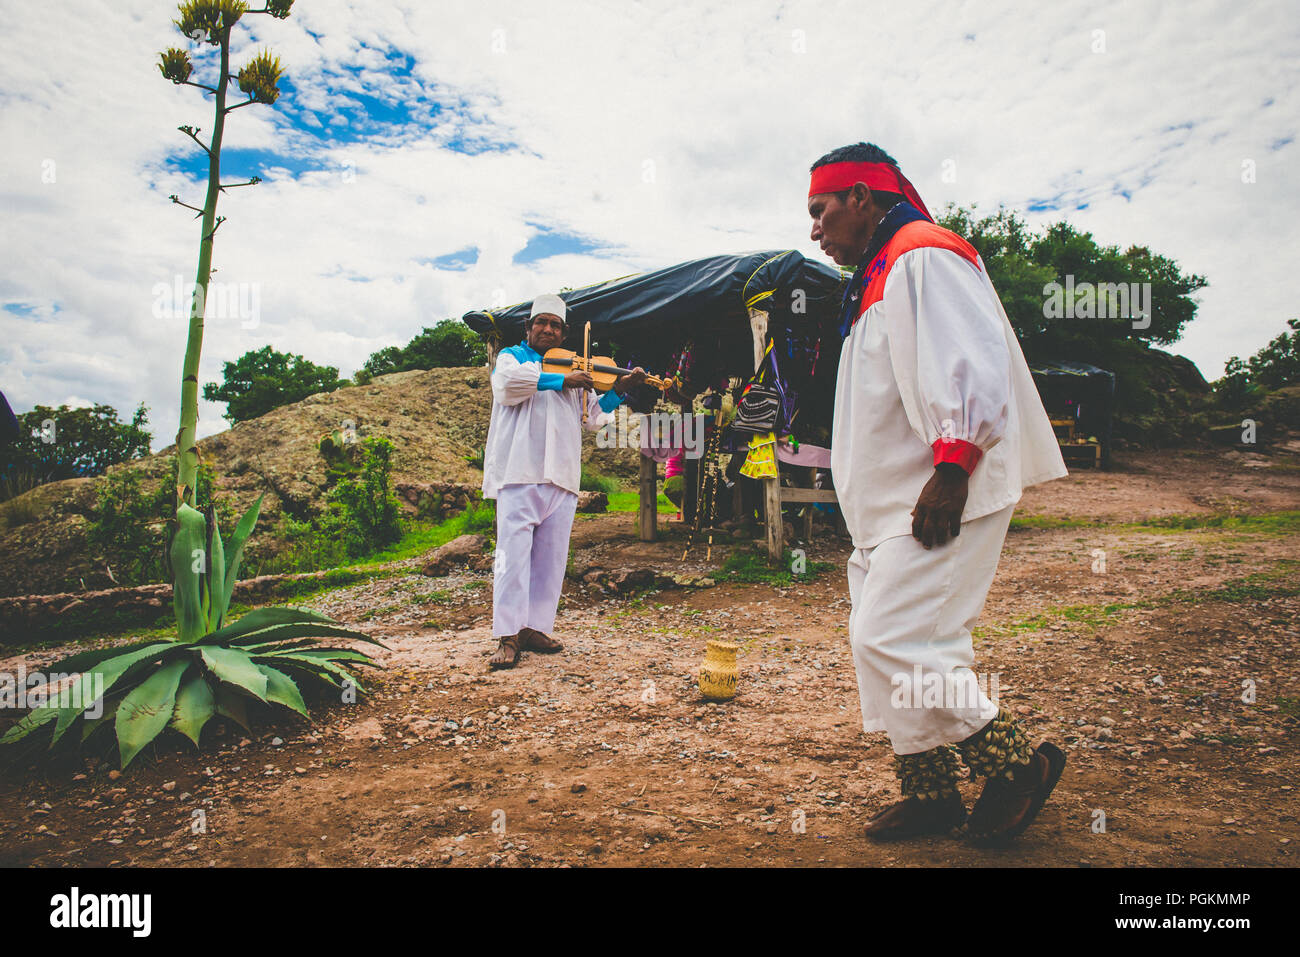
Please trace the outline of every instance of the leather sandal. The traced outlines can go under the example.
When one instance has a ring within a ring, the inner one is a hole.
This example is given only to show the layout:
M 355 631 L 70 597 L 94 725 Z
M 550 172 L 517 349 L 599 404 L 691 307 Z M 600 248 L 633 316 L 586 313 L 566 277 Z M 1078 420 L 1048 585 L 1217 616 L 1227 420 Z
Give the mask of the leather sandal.
M 518 662 L 521 656 L 520 639 L 519 635 L 500 637 L 498 648 L 489 660 L 489 667 L 494 670 L 513 668 Z
M 535 652 L 547 654 L 562 651 L 564 646 L 559 642 L 534 629 L 524 627 L 519 633 L 522 648 Z

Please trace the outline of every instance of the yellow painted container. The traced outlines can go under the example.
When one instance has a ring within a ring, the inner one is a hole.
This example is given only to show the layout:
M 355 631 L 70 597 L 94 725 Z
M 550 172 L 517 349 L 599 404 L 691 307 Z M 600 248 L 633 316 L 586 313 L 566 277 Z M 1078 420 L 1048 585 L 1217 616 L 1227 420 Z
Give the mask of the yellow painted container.
M 700 691 L 705 698 L 717 701 L 730 700 L 736 693 L 739 674 L 736 656 L 740 646 L 735 643 L 717 640 L 708 640 L 706 656 L 700 667 L 698 682 Z

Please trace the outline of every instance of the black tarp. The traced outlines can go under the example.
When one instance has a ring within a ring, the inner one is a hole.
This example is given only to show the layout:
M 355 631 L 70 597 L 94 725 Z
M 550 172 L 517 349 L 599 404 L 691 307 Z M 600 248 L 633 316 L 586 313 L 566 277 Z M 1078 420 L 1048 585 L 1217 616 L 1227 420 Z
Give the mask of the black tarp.
M 808 259 L 796 250 L 769 250 L 705 258 L 559 293 L 568 306 L 566 347 L 581 350 L 584 324 L 592 322 L 592 355 L 609 355 L 624 367 L 640 366 L 654 374 L 666 374 L 672 357 L 688 342 L 694 346 L 691 383 L 699 392 L 733 377 L 745 378 L 753 373 L 754 349 L 748 310 L 752 305 L 769 313 L 769 328 L 782 375 L 799 397 L 794 433 L 803 440 L 828 445 L 840 344 L 836 323 L 846 276 L 833 266 Z M 485 339 L 507 347 L 523 340 L 525 322 L 531 310 L 531 300 L 499 309 L 468 311 L 463 322 Z
M 560 293 L 567 305 L 570 334 L 580 339 L 583 325 L 590 320 L 593 337 L 616 339 L 661 335 L 665 324 L 677 325 L 693 334 L 716 333 L 749 339 L 748 305 L 755 304 L 768 311 L 773 325 L 804 327 L 837 310 L 844 278 L 837 268 L 808 259 L 794 249 L 709 257 Z M 503 346 L 522 342 L 524 323 L 531 309 L 530 300 L 497 310 L 476 310 L 466 313 L 463 320 L 484 339 L 496 336 Z
M 1114 373 L 1086 363 L 1067 360 L 1046 360 L 1028 363 L 1045 408 L 1052 417 L 1072 416 L 1076 424 L 1076 435 L 1097 438 L 1101 449 L 1101 466 L 1106 469 L 1110 464 L 1115 383 Z

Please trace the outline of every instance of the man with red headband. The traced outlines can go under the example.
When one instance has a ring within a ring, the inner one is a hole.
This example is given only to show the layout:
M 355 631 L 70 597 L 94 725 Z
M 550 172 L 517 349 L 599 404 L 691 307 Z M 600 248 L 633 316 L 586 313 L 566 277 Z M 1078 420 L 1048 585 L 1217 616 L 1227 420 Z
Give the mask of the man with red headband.
M 974 247 L 935 224 L 920 197 L 888 153 L 864 142 L 827 154 L 813 165 L 808 202 L 813 238 L 838 265 L 857 267 L 845 294 L 839 332 L 845 337 L 840 358 L 832 441 L 832 475 L 854 549 L 847 568 L 851 601 L 850 635 L 866 732 L 888 732 L 904 799 L 874 817 L 865 830 L 874 841 L 948 832 L 963 824 L 975 843 L 1003 843 L 1029 826 L 1060 777 L 1065 755 L 1049 742 L 1034 749 L 1017 721 L 987 697 L 974 676 L 971 630 L 983 607 L 1015 505 L 1024 487 L 1066 475 L 1060 451 L 1012 327 Z M 958 790 L 959 758 L 987 782 L 969 817 Z

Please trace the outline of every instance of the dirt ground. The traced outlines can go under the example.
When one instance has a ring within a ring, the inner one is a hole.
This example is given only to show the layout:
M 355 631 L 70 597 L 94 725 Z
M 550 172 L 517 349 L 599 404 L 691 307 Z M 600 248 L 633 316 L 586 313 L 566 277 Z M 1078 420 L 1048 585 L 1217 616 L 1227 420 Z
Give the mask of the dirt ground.
M 1069 756 L 1063 778 L 1036 823 L 1011 849 L 980 850 L 948 837 L 874 846 L 860 834 L 864 820 L 898 793 L 885 734 L 863 735 L 847 635 L 846 542 L 821 527 L 807 554 L 832 569 L 792 586 L 729 583 L 610 597 L 568 581 L 555 634 L 567 649 L 553 656 L 528 655 L 514 671 L 491 673 L 490 580 L 466 571 L 438 580 L 412 573 L 329 592 L 304 603 L 384 639 L 368 700 L 313 707 L 314 724 L 286 720 L 251 734 L 210 728 L 201 753 L 170 734 L 123 775 L 91 760 L 7 768 L 0 786 L 0 863 L 7 865 L 529 865 L 1296 866 L 1300 839 L 1295 783 L 1300 769 L 1300 680 L 1294 663 L 1300 643 L 1300 548 L 1294 520 L 1160 527 L 1170 516 L 1264 515 L 1300 508 L 1300 463 L 1295 456 L 1204 452 L 1126 454 L 1112 473 L 1082 472 L 1025 493 L 976 635 L 976 670 L 997 675 L 1000 701 L 1019 716 L 1034 738 L 1055 741 Z M 701 575 L 716 567 L 731 545 L 681 559 L 684 531 L 670 524 L 656 544 L 635 541 L 632 514 L 578 516 L 573 567 L 645 567 Z M 707 704 L 696 689 L 696 674 L 709 636 L 741 643 L 739 694 L 727 704 Z M 67 651 L 43 648 L 20 658 L 30 672 Z M 980 785 L 966 783 L 968 805 Z

